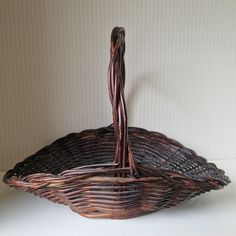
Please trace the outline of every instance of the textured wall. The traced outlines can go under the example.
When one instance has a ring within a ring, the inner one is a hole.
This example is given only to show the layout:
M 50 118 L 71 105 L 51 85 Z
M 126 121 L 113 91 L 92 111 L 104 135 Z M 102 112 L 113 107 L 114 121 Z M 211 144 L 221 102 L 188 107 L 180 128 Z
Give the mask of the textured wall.
M 228 159 L 236 157 L 236 71 L 235 67 L 236 55 L 236 1 L 182 0 L 163 1 L 153 0 L 134 1 L 88 0 L 81 1 L 61 0 L 0 0 L 0 169 L 10 168 L 13 164 L 36 151 L 41 147 L 70 132 L 108 125 L 111 121 L 111 111 L 108 97 L 106 76 L 109 57 L 109 40 L 111 28 L 116 25 L 125 27 L 127 34 L 126 66 L 127 70 L 126 94 L 129 116 L 129 124 L 163 132 L 192 148 L 209 159 Z

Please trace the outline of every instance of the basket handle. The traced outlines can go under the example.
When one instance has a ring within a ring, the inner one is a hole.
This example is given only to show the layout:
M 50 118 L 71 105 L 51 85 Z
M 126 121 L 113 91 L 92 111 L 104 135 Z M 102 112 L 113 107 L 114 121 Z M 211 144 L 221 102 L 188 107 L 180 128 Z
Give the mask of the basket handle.
M 112 30 L 111 37 L 110 60 L 108 71 L 108 87 L 111 105 L 112 105 L 113 120 L 116 142 L 114 160 L 115 163 L 118 163 L 118 167 L 123 168 L 129 166 L 132 175 L 137 171 L 134 160 L 133 155 L 129 143 L 128 138 L 127 115 L 125 100 L 124 96 L 125 76 L 125 65 L 124 61 L 125 45 L 125 31 L 123 27 L 116 27 Z

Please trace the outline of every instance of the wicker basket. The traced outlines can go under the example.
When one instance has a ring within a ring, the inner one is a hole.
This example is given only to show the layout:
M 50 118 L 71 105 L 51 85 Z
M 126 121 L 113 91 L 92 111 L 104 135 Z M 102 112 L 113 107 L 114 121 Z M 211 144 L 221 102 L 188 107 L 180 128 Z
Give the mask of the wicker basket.
M 36 153 L 17 164 L 5 174 L 4 181 L 9 185 L 28 191 L 57 203 L 62 203 L 70 206 L 72 210 L 84 216 L 94 218 L 129 218 L 166 208 L 174 206 L 183 201 L 210 190 L 222 188 L 230 182 L 228 177 L 224 175 L 224 171 L 219 169 L 213 164 L 208 162 L 193 151 L 185 147 L 178 142 L 160 133 L 152 132 L 139 128 L 127 127 L 127 117 L 124 97 L 125 69 L 124 60 L 125 44 L 124 40 L 125 32 L 123 28 L 115 27 L 111 35 L 111 45 L 108 78 L 109 92 L 113 115 L 113 125 L 93 130 L 86 130 L 79 133 L 73 133 L 57 140 L 50 145 L 43 148 Z

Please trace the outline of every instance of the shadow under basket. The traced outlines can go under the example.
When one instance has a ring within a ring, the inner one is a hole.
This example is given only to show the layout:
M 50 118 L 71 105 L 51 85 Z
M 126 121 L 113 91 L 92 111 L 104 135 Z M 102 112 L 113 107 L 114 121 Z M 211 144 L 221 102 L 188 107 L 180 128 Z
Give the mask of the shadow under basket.
M 230 182 L 229 178 L 224 175 L 224 171 L 217 168 L 215 164 L 209 163 L 204 158 L 199 156 L 192 150 L 158 132 L 151 132 L 144 129 L 133 127 L 127 127 L 127 117 L 124 96 L 125 73 L 124 64 L 124 58 L 125 44 L 124 39 L 125 33 L 122 27 L 114 27 L 111 36 L 111 57 L 109 65 L 108 78 L 109 92 L 113 116 L 113 124 L 104 128 L 86 130 L 79 133 L 72 133 L 57 140 L 26 159 L 7 172 L 4 177 L 4 182 L 12 186 L 28 191 L 57 203 L 62 203 L 70 206 L 72 210 L 86 217 L 97 218 L 107 218 L 120 219 L 129 218 L 174 206 L 183 201 L 205 192 L 222 188 Z

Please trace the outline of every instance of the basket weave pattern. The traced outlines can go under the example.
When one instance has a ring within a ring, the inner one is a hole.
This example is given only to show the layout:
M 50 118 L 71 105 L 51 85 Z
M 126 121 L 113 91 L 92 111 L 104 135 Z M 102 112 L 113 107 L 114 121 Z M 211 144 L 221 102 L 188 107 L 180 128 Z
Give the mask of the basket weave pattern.
M 210 190 L 222 188 L 230 182 L 228 177 L 224 175 L 224 171 L 218 168 L 178 142 L 158 132 L 152 132 L 139 128 L 127 126 L 127 115 L 124 96 L 125 74 L 124 56 L 125 48 L 125 32 L 123 28 L 115 27 L 111 35 L 111 41 L 110 60 L 108 74 L 108 85 L 113 117 L 113 124 L 104 128 L 86 130 L 79 133 L 73 133 L 57 140 L 16 165 L 13 169 L 8 171 L 4 177 L 4 181 L 10 185 L 28 191 L 57 203 L 62 203 L 70 206 L 72 210 L 84 216 L 94 218 L 113 218 L 120 219 L 129 218 L 174 206 L 183 201 Z

